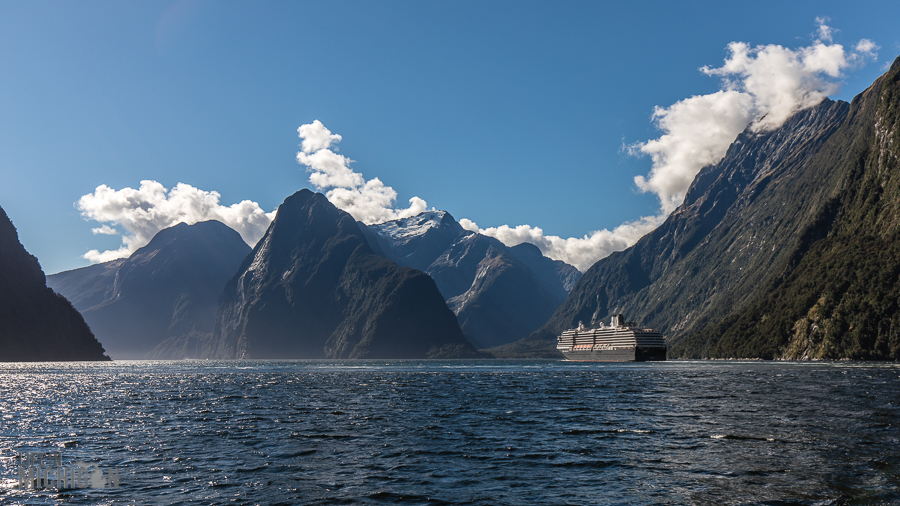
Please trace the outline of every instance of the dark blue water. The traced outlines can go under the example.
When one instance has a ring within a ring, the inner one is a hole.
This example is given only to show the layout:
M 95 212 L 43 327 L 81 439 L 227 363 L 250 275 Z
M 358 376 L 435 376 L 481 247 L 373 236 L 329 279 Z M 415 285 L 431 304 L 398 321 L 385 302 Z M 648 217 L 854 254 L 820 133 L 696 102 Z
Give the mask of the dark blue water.
M 365 361 L 354 362 L 276 361 L 208 362 L 133 362 L 106 364 L 9 364 L 0 366 L 0 504 L 845 504 L 900 504 L 900 368 L 897 364 L 677 362 L 637 364 L 591 364 L 550 361 Z M 35 490 L 18 488 L 15 455 L 49 450 L 61 452 L 63 461 L 94 461 L 98 467 L 120 469 L 118 489 Z

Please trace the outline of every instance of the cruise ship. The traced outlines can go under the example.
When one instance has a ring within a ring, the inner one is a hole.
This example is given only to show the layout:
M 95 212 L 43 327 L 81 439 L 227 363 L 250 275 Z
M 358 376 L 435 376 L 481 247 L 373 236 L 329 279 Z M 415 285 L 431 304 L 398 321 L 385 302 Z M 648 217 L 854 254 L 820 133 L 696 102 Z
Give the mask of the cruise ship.
M 569 361 L 599 361 L 614 362 L 637 361 L 666 361 L 666 343 L 661 333 L 652 329 L 642 328 L 632 322 L 625 322 L 624 315 L 613 315 L 609 327 L 601 322 L 598 327 L 586 328 L 580 322 L 578 328 L 564 331 L 558 338 L 557 348 Z

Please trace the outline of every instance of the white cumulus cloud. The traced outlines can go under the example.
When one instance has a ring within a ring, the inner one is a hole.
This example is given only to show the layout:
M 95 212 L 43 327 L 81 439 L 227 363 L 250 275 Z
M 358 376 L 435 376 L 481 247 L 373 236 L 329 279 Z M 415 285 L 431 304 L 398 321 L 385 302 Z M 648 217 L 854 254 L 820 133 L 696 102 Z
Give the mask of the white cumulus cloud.
M 397 192 L 376 177 L 368 180 L 349 166 L 354 161 L 333 151 L 332 146 L 342 140 L 341 136 L 331 132 L 319 120 L 296 129 L 302 141 L 296 160 L 306 166 L 310 173 L 309 182 L 319 190 L 328 190 L 325 196 L 339 209 L 346 211 L 357 220 L 369 225 L 416 215 L 428 209 L 426 202 L 418 197 L 409 198 L 409 208 L 396 209 Z M 525 242 L 533 243 L 548 257 L 566 262 L 583 271 L 600 259 L 615 251 L 621 251 L 658 226 L 666 216 L 650 216 L 620 225 L 612 230 L 598 230 L 581 237 L 564 238 L 545 234 L 541 228 L 528 225 L 490 227 L 482 230 L 474 221 L 464 218 L 458 221 L 463 228 L 496 238 L 510 247 Z
M 652 163 L 649 175 L 634 177 L 639 190 L 653 193 L 659 198 L 660 210 L 656 216 L 644 217 L 609 230 L 594 231 L 580 238 L 563 238 L 545 235 L 541 229 L 527 225 L 480 228 L 471 220 L 461 220 L 467 229 L 495 237 L 509 245 L 530 242 L 538 246 L 546 256 L 568 262 L 583 271 L 599 259 L 626 248 L 660 224 L 681 204 L 690 185 L 700 169 L 721 160 L 736 137 L 749 126 L 757 133 L 779 128 L 792 114 L 816 105 L 839 88 L 838 81 L 849 68 L 877 58 L 878 45 L 867 39 L 861 39 L 850 52 L 832 41 L 836 30 L 828 26 L 826 18 L 817 18 L 816 39 L 807 47 L 790 49 L 777 45 L 762 45 L 754 47 L 742 42 L 728 44 L 728 56 L 721 67 L 701 67 L 700 72 L 721 78 L 722 88 L 714 93 L 689 97 L 670 106 L 655 108 L 652 119 L 662 134 L 657 138 L 628 146 L 630 154 L 650 156 Z
M 265 213 L 257 203 L 247 200 L 228 206 L 219 205 L 220 193 L 213 191 L 205 191 L 180 182 L 169 191 L 161 183 L 150 180 L 143 180 L 139 189 L 127 188 L 116 190 L 105 185 L 98 186 L 93 193 L 82 196 L 75 205 L 84 218 L 103 223 L 102 227 L 91 229 L 96 234 L 119 234 L 106 223 L 122 227 L 126 231 L 122 236 L 123 245 L 118 249 L 105 251 L 91 250 L 83 256 L 93 263 L 108 261 L 128 256 L 141 247 L 147 244 L 157 232 L 182 222 L 189 224 L 210 220 L 217 220 L 236 230 L 248 244 L 253 245 L 261 238 L 276 212 Z
M 96 228 L 91 229 L 95 235 L 99 234 L 104 235 L 119 235 L 119 232 L 113 228 L 107 225 L 103 225 L 103 226 Z
M 428 209 L 426 201 L 418 197 L 409 198 L 409 207 L 399 209 L 395 208 L 397 192 L 378 178 L 368 180 L 350 168 L 352 160 L 333 151 L 332 146 L 343 138 L 329 131 L 319 120 L 299 127 L 298 134 L 302 140 L 301 151 L 297 153 L 297 161 L 307 167 L 310 173 L 309 180 L 319 191 L 327 189 L 326 197 L 337 207 L 349 213 L 357 220 L 367 224 L 373 224 L 416 215 Z M 600 258 L 626 248 L 659 225 L 664 217 L 653 216 L 620 225 L 614 229 L 594 231 L 580 238 L 564 238 L 544 234 L 542 228 L 522 225 L 513 228 L 506 225 L 481 229 L 471 220 L 464 218 L 459 221 L 463 228 L 496 238 L 505 244 L 512 246 L 525 242 L 535 244 L 550 258 L 562 260 L 583 271 Z
M 377 177 L 367 181 L 362 174 L 356 172 L 349 166 L 354 161 L 332 150 L 332 145 L 341 141 L 342 137 L 329 131 L 318 119 L 312 123 L 303 125 L 298 128 L 298 135 L 302 139 L 301 150 L 296 156 L 298 163 L 305 165 L 310 173 L 309 182 L 320 191 L 327 190 L 326 197 L 337 207 L 349 213 L 357 220 L 367 224 L 373 224 L 416 215 L 428 209 L 425 200 L 413 196 L 409 201 L 410 207 L 403 209 L 395 209 L 397 194 L 392 187 L 386 185 Z
M 313 123 L 303 125 L 298 128 L 298 132 L 299 136 L 302 140 L 301 147 L 303 153 L 309 154 L 320 150 L 327 149 L 334 143 L 340 142 L 342 138 L 339 134 L 334 134 L 327 129 L 322 122 L 314 119 Z
M 720 161 L 737 135 L 744 130 L 753 118 L 753 99 L 746 94 L 731 90 L 725 90 L 711 94 L 687 98 L 667 108 L 656 107 L 652 117 L 664 134 L 658 138 L 630 147 L 630 153 L 650 155 L 652 162 L 652 167 L 648 178 L 637 176 L 634 181 L 640 190 L 656 194 L 660 201 L 661 213 L 667 215 L 680 205 L 687 190 L 700 168 Z
M 667 214 L 680 205 L 691 182 L 700 169 L 721 159 L 737 135 L 750 125 L 754 132 L 770 131 L 779 127 L 793 114 L 818 104 L 829 95 L 837 92 L 844 71 L 867 60 L 876 58 L 878 46 L 864 38 L 850 51 L 832 41 L 835 30 L 825 24 L 827 19 L 817 18 L 817 39 L 809 46 L 792 49 L 777 45 L 761 45 L 753 47 L 743 42 L 732 42 L 727 46 L 728 56 L 721 67 L 703 66 L 700 72 L 721 78 L 722 89 L 715 93 L 687 98 L 668 107 L 657 107 L 652 118 L 663 135 L 658 138 L 630 146 L 630 153 L 651 156 L 652 165 L 649 177 L 637 176 L 634 181 L 640 190 L 656 194 L 660 201 L 661 213 Z
M 855 53 L 861 57 L 870 59 L 877 60 L 878 55 L 877 51 L 881 48 L 872 41 L 868 39 L 861 39 L 855 47 Z
M 818 25 L 818 28 L 817 32 L 818 36 L 818 40 L 829 42 L 833 40 L 834 29 L 826 24 L 831 20 L 826 17 L 817 17 L 815 20 Z

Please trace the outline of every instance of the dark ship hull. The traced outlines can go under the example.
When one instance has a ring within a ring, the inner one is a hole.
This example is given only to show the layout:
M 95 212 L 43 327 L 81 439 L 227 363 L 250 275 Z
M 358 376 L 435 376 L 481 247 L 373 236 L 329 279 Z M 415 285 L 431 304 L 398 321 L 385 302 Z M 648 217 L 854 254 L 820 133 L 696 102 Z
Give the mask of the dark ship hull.
M 567 360 L 572 361 L 620 362 L 637 361 L 666 361 L 666 348 L 633 348 L 631 349 L 607 350 L 560 350 Z

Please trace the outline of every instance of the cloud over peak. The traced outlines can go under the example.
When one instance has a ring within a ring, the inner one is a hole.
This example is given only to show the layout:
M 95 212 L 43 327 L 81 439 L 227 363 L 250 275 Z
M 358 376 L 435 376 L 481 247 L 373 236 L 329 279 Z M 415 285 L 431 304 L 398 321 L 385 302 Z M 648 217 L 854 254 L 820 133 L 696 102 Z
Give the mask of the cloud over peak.
M 817 37 L 809 46 L 792 49 L 777 45 L 760 45 L 753 47 L 743 42 L 733 42 L 727 45 L 728 56 L 721 67 L 704 66 L 699 70 L 707 75 L 721 78 L 722 89 L 715 93 L 687 98 L 667 107 L 656 107 L 652 117 L 662 136 L 629 146 L 630 153 L 649 156 L 652 161 L 650 175 L 635 177 L 635 183 L 641 191 L 655 193 L 659 199 L 662 214 L 669 214 L 681 203 L 689 186 L 701 168 L 720 161 L 733 141 L 748 125 L 755 132 L 770 131 L 779 127 L 793 114 L 816 105 L 839 89 L 839 81 L 845 70 L 877 58 L 877 44 L 864 38 L 849 53 L 842 45 L 832 43 L 835 30 L 828 26 L 826 18 L 817 18 Z
M 666 216 L 651 216 L 624 223 L 611 230 L 605 229 L 591 232 L 581 237 L 562 238 L 558 236 L 546 235 L 541 228 L 528 225 L 521 225 L 514 227 L 504 225 L 482 229 L 473 221 L 464 218 L 458 221 L 464 229 L 496 238 L 508 246 L 513 246 L 526 242 L 536 245 L 544 255 L 555 260 L 561 260 L 584 272 L 599 259 L 625 249 L 661 224 Z
M 332 147 L 343 138 L 329 130 L 319 121 L 298 127 L 298 135 L 302 140 L 301 149 L 296 156 L 299 163 L 306 166 L 310 173 L 309 182 L 319 190 L 327 190 L 326 196 L 335 206 L 349 213 L 357 220 L 367 224 L 371 224 L 414 216 L 427 210 L 427 202 L 419 197 L 412 197 L 407 208 L 395 208 L 397 192 L 377 177 L 367 180 L 349 166 L 354 161 L 333 151 Z M 644 235 L 659 225 L 664 217 L 644 217 L 621 225 L 611 231 L 607 230 L 594 231 L 581 238 L 564 238 L 545 234 L 541 228 L 528 225 L 491 227 L 481 230 L 474 221 L 464 218 L 459 221 L 463 228 L 496 238 L 510 247 L 525 242 L 535 244 L 548 257 L 564 261 L 583 271 L 598 259 L 628 247 Z
M 228 206 L 219 205 L 220 193 L 213 191 L 205 191 L 180 182 L 169 191 L 161 183 L 144 179 L 138 189 L 127 187 L 117 191 L 106 185 L 99 185 L 93 193 L 82 196 L 75 205 L 84 218 L 105 224 L 101 227 L 92 229 L 94 234 L 118 235 L 119 231 L 107 224 L 123 227 L 122 245 L 119 249 L 105 251 L 91 250 L 83 257 L 93 263 L 104 262 L 128 256 L 148 243 L 157 232 L 182 222 L 189 224 L 210 220 L 217 220 L 236 230 L 248 244 L 253 245 L 261 238 L 276 212 L 265 213 L 257 203 L 247 200 Z
M 409 201 L 410 207 L 396 210 L 394 206 L 397 196 L 396 190 L 386 185 L 377 177 L 367 181 L 363 175 L 354 171 L 349 165 L 354 161 L 337 153 L 331 147 L 342 140 L 341 136 L 328 130 L 319 120 L 298 127 L 298 135 L 302 141 L 301 150 L 296 156 L 298 163 L 305 165 L 310 173 L 309 182 L 319 191 L 326 191 L 326 197 L 337 207 L 349 213 L 357 220 L 367 224 L 372 224 L 416 215 L 428 209 L 425 200 L 413 196 Z
M 876 59 L 879 47 L 871 40 L 861 39 L 850 52 L 832 41 L 836 30 L 827 25 L 827 18 L 816 18 L 817 28 L 814 40 L 809 46 L 791 50 L 779 45 L 760 45 L 753 47 L 743 42 L 732 42 L 727 47 L 728 55 L 721 67 L 703 66 L 699 71 L 721 79 L 721 89 L 714 93 L 689 97 L 667 107 L 655 107 L 651 118 L 661 133 L 660 137 L 626 147 L 630 154 L 649 156 L 652 162 L 649 175 L 634 177 L 638 190 L 654 193 L 659 199 L 660 209 L 658 214 L 622 224 L 612 230 L 594 231 L 580 238 L 563 238 L 545 235 L 541 229 L 527 225 L 478 228 L 474 222 L 463 220 L 467 229 L 495 237 L 509 245 L 530 242 L 538 246 L 548 257 L 565 261 L 584 271 L 598 260 L 632 245 L 641 237 L 661 224 L 682 202 L 687 191 L 700 169 L 721 160 L 736 137 L 748 127 L 757 133 L 779 128 L 793 114 L 816 105 L 839 88 L 839 80 L 846 70 Z

